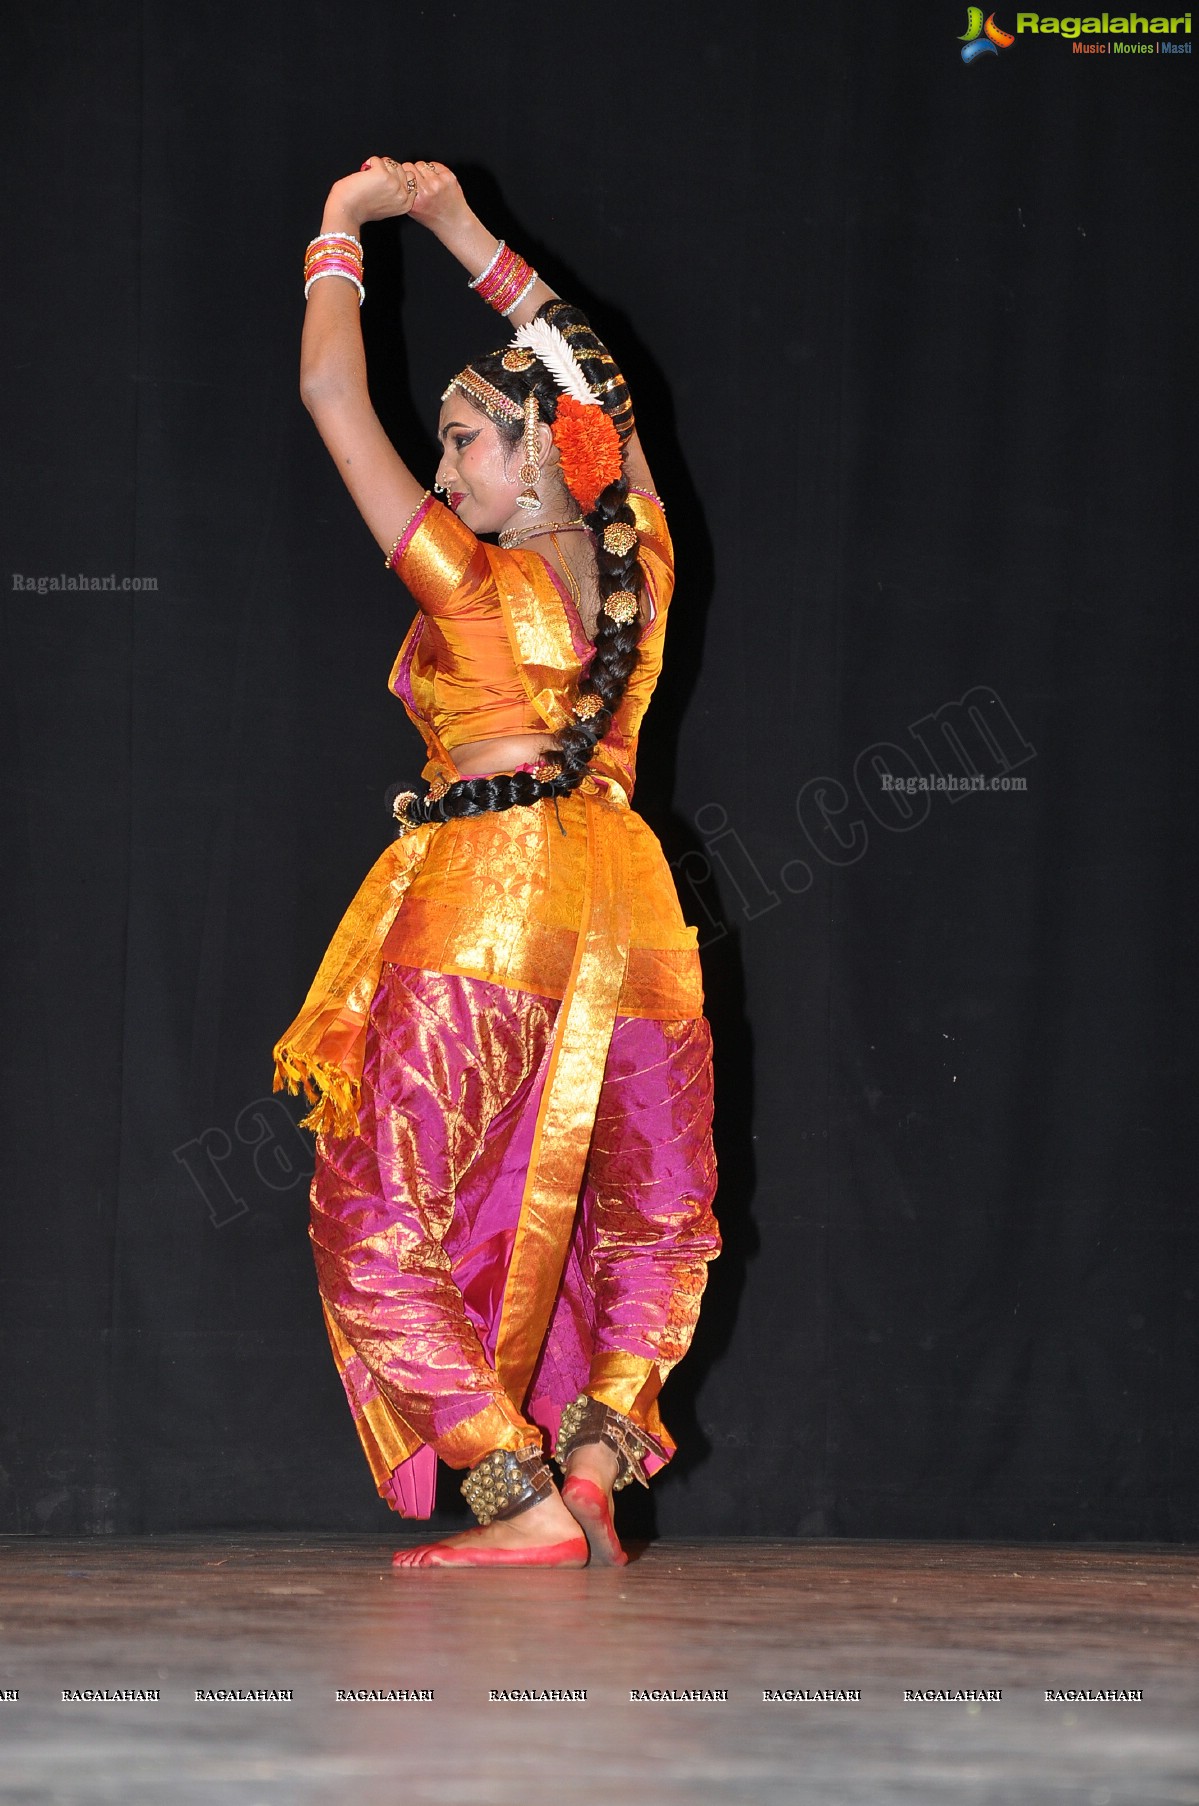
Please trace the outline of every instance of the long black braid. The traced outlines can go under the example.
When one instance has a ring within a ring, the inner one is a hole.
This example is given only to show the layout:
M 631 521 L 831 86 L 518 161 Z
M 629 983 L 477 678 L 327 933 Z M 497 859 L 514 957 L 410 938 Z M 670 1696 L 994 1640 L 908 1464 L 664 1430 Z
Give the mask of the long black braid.
M 554 777 L 540 778 L 528 771 L 456 780 L 436 799 L 406 797 L 401 827 L 508 809 L 571 794 L 583 779 L 594 752 L 611 725 L 637 661 L 641 626 L 639 610 L 629 622 L 619 622 L 604 611 L 604 600 L 622 590 L 632 592 L 639 604 L 643 585 L 635 539 L 627 553 L 617 555 L 602 546 L 603 529 L 617 521 L 635 528 L 635 519 L 628 501 L 628 480 L 625 470 L 601 492 L 592 511 L 584 516 L 594 546 L 600 598 L 592 660 L 577 689 L 577 699 L 594 695 L 602 706 L 588 718 L 576 718 L 558 732 L 539 760 L 543 767 L 558 767 Z M 628 389 L 612 358 L 579 308 L 554 298 L 537 312 L 565 335 L 583 374 L 612 420 L 623 446 L 633 431 L 633 412 Z M 552 425 L 562 393 L 538 359 L 520 372 L 504 368 L 502 349 L 474 361 L 472 369 L 519 405 L 535 392 L 541 418 Z M 515 446 L 523 435 L 521 424 L 496 426 Z

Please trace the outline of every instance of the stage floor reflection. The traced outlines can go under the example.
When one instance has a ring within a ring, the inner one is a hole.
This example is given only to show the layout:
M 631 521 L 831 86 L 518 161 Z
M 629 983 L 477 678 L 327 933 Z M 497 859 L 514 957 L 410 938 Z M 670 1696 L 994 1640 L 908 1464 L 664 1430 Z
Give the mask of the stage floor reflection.
M 393 1539 L 268 1534 L 102 1540 L 0 1539 L 0 1800 L 104 1806 L 297 1806 L 347 1800 L 358 1806 L 531 1806 L 558 1796 L 575 1806 L 753 1802 L 842 1806 L 1086 1802 L 1088 1806 L 1199 1806 L 1199 1551 L 1188 1549 L 739 1540 L 653 1543 L 622 1570 L 516 1574 L 391 1570 Z

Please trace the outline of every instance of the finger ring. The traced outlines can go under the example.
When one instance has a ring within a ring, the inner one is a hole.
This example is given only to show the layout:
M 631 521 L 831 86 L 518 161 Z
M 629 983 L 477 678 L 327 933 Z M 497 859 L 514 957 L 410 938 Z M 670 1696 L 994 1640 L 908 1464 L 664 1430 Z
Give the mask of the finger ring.
M 417 189 L 417 181 L 413 178 L 409 177 L 406 182 L 406 186 L 409 192 L 415 193 Z

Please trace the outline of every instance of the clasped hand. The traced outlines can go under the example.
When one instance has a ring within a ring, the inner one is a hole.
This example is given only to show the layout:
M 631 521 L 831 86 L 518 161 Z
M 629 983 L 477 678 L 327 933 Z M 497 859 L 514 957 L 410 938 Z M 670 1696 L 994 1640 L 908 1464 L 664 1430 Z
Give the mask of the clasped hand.
M 330 198 L 336 198 L 339 208 L 358 223 L 410 215 L 431 229 L 448 225 L 456 212 L 466 206 L 457 177 L 444 165 L 427 161 L 400 161 L 377 155 L 369 157 L 360 170 L 336 182 Z

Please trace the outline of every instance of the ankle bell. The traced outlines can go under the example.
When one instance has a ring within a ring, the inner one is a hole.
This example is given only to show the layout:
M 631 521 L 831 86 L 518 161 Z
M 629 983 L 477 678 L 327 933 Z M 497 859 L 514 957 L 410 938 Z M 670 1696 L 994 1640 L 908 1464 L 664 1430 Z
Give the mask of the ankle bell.
M 562 1470 L 576 1448 L 601 1442 L 618 1456 L 619 1466 L 613 1489 L 618 1491 L 635 1479 L 648 1488 L 648 1480 L 644 1467 L 644 1457 L 652 1448 L 650 1440 L 629 1417 L 584 1394 L 564 1408 L 553 1458 Z
M 480 1525 L 514 1517 L 551 1497 L 554 1490 L 553 1477 L 539 1450 L 530 1448 L 518 1451 L 499 1449 L 493 1451 L 475 1466 L 462 1482 L 460 1489 Z

